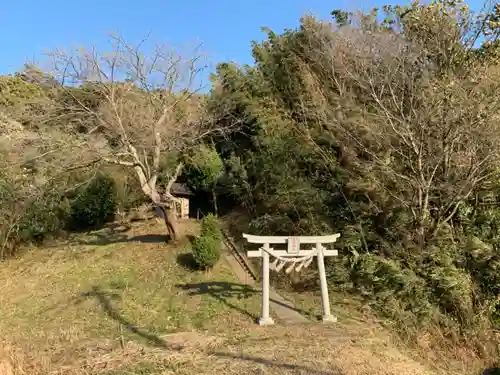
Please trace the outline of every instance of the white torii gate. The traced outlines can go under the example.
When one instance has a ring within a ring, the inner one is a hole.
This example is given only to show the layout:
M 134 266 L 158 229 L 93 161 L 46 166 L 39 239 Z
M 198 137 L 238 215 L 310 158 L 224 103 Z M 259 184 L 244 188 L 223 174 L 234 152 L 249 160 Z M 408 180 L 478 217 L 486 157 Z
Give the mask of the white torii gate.
M 340 236 L 340 234 L 329 235 L 325 236 L 301 236 L 297 237 L 277 236 L 263 236 L 243 234 L 243 237 L 250 243 L 263 245 L 257 250 L 246 251 L 249 258 L 261 257 L 263 259 L 262 266 L 262 311 L 259 320 L 259 325 L 270 325 L 275 323 L 269 314 L 269 292 L 270 288 L 269 277 L 269 270 L 272 269 L 278 272 L 282 270 L 285 265 L 289 264 L 285 272 L 288 273 L 294 269 L 298 272 L 303 268 L 308 267 L 316 255 L 320 281 L 323 313 L 322 318 L 323 322 L 336 322 L 336 317 L 331 315 L 324 260 L 324 256 L 337 256 L 339 251 L 332 249 L 326 249 L 322 244 L 334 243 Z M 270 244 L 287 244 L 287 250 L 276 250 L 271 247 Z M 300 244 L 313 244 L 315 245 L 311 250 L 300 249 Z M 270 257 L 276 258 L 270 265 Z

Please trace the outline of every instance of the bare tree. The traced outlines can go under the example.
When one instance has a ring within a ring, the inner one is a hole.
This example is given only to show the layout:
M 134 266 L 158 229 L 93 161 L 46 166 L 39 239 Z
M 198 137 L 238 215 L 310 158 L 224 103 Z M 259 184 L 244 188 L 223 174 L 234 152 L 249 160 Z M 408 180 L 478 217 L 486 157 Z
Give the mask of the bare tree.
M 111 38 L 113 48 L 110 52 L 100 53 L 95 49 L 78 49 L 70 53 L 60 50 L 50 54 L 54 62 L 54 74 L 60 81 L 64 90 L 73 97 L 79 108 L 66 108 L 70 111 L 81 110 L 94 119 L 96 126 L 82 135 L 88 145 L 92 144 L 98 161 L 121 165 L 134 170 L 143 191 L 151 200 L 163 217 L 172 238 L 177 238 L 175 215 L 175 199 L 171 192 L 172 187 L 183 169 L 182 155 L 190 148 L 195 146 L 202 138 L 215 132 L 223 131 L 213 119 L 209 118 L 204 109 L 204 97 L 200 95 L 202 72 L 206 66 L 198 49 L 186 57 L 161 45 L 155 45 L 148 51 L 144 40 L 136 46 L 129 45 L 119 35 Z M 98 108 L 91 108 L 75 96 L 72 89 L 75 85 L 81 87 L 90 86 L 102 99 Z M 159 187 L 160 174 L 166 174 L 166 181 Z M 175 165 L 168 165 L 167 159 L 175 159 Z

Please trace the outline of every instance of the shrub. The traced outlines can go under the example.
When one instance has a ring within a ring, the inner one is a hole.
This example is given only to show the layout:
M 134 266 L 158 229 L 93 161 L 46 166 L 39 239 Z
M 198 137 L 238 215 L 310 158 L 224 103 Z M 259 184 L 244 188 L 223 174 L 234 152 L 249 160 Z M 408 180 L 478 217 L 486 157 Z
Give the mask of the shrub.
M 69 225 L 72 230 L 81 230 L 98 228 L 108 221 L 113 218 L 117 206 L 115 185 L 114 180 L 107 176 L 100 174 L 95 178 L 84 188 L 79 191 L 77 195 L 72 201 L 70 207 L 70 214 L 71 216 Z
M 348 286 L 351 282 L 350 277 L 350 263 L 348 257 L 327 257 L 325 260 L 325 265 L 327 278 L 328 282 L 336 288 L 343 288 Z
M 432 312 L 432 308 L 429 298 L 427 287 L 424 280 L 416 275 L 411 269 L 403 267 L 400 262 L 371 254 L 362 254 L 354 265 L 351 274 L 352 279 L 356 290 L 369 299 L 373 299 L 377 302 L 374 305 L 378 310 L 389 316 L 394 317 L 402 311 L 410 312 L 419 318 L 422 323 L 428 319 Z M 398 310 L 391 309 L 392 303 L 397 301 Z
M 20 243 L 41 243 L 47 236 L 59 234 L 65 227 L 68 219 L 68 209 L 66 200 L 62 200 L 60 184 L 48 184 L 37 187 L 31 185 L 31 176 L 25 178 L 18 173 L 14 172 L 10 176 L 0 172 L 0 259 L 4 257 L 14 255 Z
M 193 247 L 192 251 L 194 260 L 198 267 L 202 269 L 206 269 L 211 268 L 217 263 L 220 258 L 221 253 L 220 250 L 220 241 L 216 238 L 212 236 L 208 235 L 202 235 L 197 237 L 193 244 Z
M 18 239 L 22 242 L 41 242 L 50 235 L 54 235 L 62 231 L 66 224 L 68 217 L 68 210 L 61 198 L 60 194 L 54 191 L 49 191 L 27 204 L 25 212 L 22 216 L 18 224 Z
M 212 214 L 208 214 L 208 215 L 204 217 L 201 223 L 201 237 L 212 237 L 214 240 L 221 241 L 222 239 L 221 225 L 217 217 Z
M 434 267 L 428 277 L 436 304 L 445 312 L 457 318 L 460 322 L 470 324 L 473 314 L 473 284 L 470 276 L 466 273 L 454 266 L 450 265 L 445 267 Z

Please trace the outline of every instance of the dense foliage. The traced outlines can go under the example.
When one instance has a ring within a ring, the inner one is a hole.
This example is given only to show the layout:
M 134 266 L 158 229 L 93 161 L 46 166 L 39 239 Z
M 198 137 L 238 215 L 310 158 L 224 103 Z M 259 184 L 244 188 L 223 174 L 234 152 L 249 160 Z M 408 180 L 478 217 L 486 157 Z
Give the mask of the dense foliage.
M 209 214 L 203 218 L 201 222 L 201 236 L 206 236 L 211 237 L 217 240 L 217 241 L 221 241 L 222 239 L 221 225 L 218 218 L 212 214 Z
M 267 29 L 267 40 L 253 44 L 254 65 L 242 67 L 232 63 L 220 63 L 213 77 L 212 92 L 206 96 L 187 95 L 158 90 L 136 75 L 123 83 L 97 83 L 89 81 L 66 88 L 32 67 L 15 76 L 0 77 L 0 245 L 3 256 L 21 242 L 39 240 L 64 228 L 68 219 L 90 226 L 98 226 L 116 209 L 129 210 L 146 196 L 159 205 L 161 192 L 168 197 L 168 188 L 181 175 L 195 190 L 213 192 L 215 210 L 217 194 L 247 218 L 248 226 L 240 230 L 272 235 L 341 233 L 339 258 L 328 262 L 328 279 L 336 287 L 362 296 L 370 306 L 408 332 L 438 326 L 445 337 L 466 338 L 488 355 L 494 331 L 500 329 L 500 182 L 500 5 L 476 15 L 465 4 L 445 0 L 376 9 L 369 13 L 332 12 L 332 22 L 304 16 L 298 28 L 279 34 Z M 193 254 L 200 267 L 212 267 L 220 257 L 220 230 L 215 216 L 207 216 L 203 221 L 202 234 L 193 244 Z M 93 169 L 110 163 L 121 166 L 106 170 L 114 181 L 89 182 Z M 240 131 L 223 132 L 237 122 Z M 162 124 L 161 141 L 155 128 Z
M 70 205 L 70 228 L 74 230 L 85 230 L 98 228 L 114 218 L 117 206 L 115 181 L 110 177 L 103 175 L 98 175 L 85 186 L 80 188 Z
M 278 35 L 268 29 L 268 40 L 252 45 L 256 65 L 240 67 L 225 63 L 218 66 L 212 97 L 213 110 L 230 107 L 232 115 L 244 123 L 243 132 L 228 139 L 219 139 L 216 145 L 225 165 L 231 194 L 236 197 L 247 213 L 250 227 L 259 234 L 304 234 L 341 233 L 340 248 L 342 257 L 329 263 L 329 280 L 337 286 L 364 296 L 369 304 L 405 329 L 439 326 L 447 337 L 454 332 L 481 347 L 499 327 L 500 304 L 497 273 L 498 257 L 500 130 L 500 67 L 498 57 L 500 8 L 498 4 L 489 14 L 475 14 L 463 3 L 439 1 L 424 5 L 416 2 L 408 6 L 385 7 L 367 14 L 333 11 L 334 22 L 323 22 L 309 16 L 302 18 L 300 28 Z
M 184 172 L 184 176 L 192 188 L 198 193 L 209 192 L 212 196 L 212 205 L 216 214 L 218 212 L 217 197 L 216 191 L 224 174 L 224 164 L 216 149 L 212 146 L 202 144 L 187 157 L 186 158 L 187 164 Z

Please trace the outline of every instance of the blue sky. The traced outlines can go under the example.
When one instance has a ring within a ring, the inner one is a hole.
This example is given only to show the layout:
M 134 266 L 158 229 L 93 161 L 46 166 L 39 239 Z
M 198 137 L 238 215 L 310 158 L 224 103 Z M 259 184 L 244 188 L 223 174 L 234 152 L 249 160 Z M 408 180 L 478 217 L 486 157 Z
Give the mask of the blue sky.
M 108 33 L 120 32 L 126 40 L 133 42 L 141 40 L 149 33 L 157 41 L 175 43 L 203 41 L 205 50 L 213 62 L 233 60 L 239 63 L 251 63 L 250 40 L 262 40 L 261 26 L 266 26 L 276 31 L 297 26 L 300 16 L 309 11 L 322 18 L 329 18 L 329 12 L 334 8 L 367 9 L 387 2 L 380 0 L 329 1 L 325 0 L 248 0 L 244 1 L 226 0 L 128 0 L 89 0 L 81 2 L 57 0 L 0 0 L 0 11 L 2 15 L 0 34 L 0 46 L 2 53 L 0 60 L 0 74 L 12 73 L 21 68 L 25 61 L 34 59 L 39 60 L 42 52 L 59 47 L 69 47 L 79 45 L 87 46 L 93 44 L 104 47 Z M 472 5 L 478 4 L 478 0 L 473 0 Z

